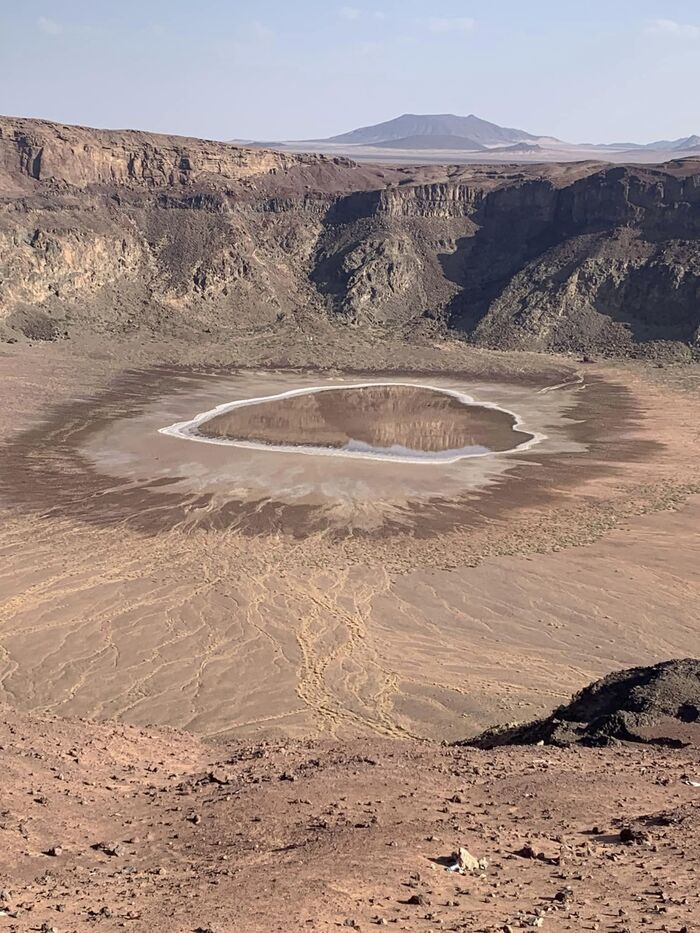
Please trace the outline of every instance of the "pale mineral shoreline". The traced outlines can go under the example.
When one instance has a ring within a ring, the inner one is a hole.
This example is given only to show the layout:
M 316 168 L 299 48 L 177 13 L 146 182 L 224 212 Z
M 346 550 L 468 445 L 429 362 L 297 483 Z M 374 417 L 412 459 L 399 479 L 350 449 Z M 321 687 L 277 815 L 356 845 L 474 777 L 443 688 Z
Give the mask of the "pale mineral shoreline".
M 523 419 L 518 413 L 493 402 L 481 401 L 466 393 L 453 389 L 422 383 L 383 381 L 305 387 L 271 395 L 223 403 L 210 410 L 200 413 L 190 420 L 176 423 L 159 429 L 159 434 L 202 443 L 282 453 L 298 453 L 316 456 L 325 456 L 417 464 L 439 464 L 454 463 L 461 460 L 504 454 L 521 453 L 548 439 L 546 434 L 533 431 L 526 427 Z M 281 445 L 209 436 L 198 433 L 202 424 L 235 409 L 305 395 L 326 391 L 368 388 L 379 386 L 393 386 L 425 389 L 454 397 L 464 404 L 499 411 L 514 418 L 512 431 L 530 434 L 530 439 L 506 451 L 476 450 L 470 447 L 440 452 L 427 452 L 422 454 L 406 448 L 406 455 L 400 452 L 405 448 L 399 448 L 395 453 L 388 452 L 395 448 L 379 448 L 367 450 L 352 448 L 335 448 L 305 445 Z

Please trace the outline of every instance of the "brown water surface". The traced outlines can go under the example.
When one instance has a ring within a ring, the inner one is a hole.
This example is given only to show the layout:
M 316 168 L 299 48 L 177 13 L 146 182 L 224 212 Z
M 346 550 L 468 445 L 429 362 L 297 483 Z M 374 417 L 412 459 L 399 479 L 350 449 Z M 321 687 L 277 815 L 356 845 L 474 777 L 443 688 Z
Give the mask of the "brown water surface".
M 291 395 L 240 405 L 201 422 L 198 426 L 198 433 L 207 437 L 277 446 L 316 447 L 399 456 L 407 454 L 477 454 L 514 449 L 531 439 L 532 435 L 516 429 L 516 418 L 505 410 L 468 403 L 458 395 L 423 386 L 393 384 L 343 387 Z

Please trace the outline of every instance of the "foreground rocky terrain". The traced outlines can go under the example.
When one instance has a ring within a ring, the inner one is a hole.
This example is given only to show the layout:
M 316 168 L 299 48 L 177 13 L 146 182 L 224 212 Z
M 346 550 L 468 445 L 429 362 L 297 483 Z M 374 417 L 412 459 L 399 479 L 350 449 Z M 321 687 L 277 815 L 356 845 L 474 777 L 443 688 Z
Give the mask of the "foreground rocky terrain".
M 151 930 L 170 931 L 370 930 L 377 926 L 416 931 L 604 930 L 612 933 L 695 930 L 699 921 L 700 761 L 696 745 L 672 749 L 626 742 L 603 748 L 519 747 L 490 751 L 397 740 L 327 741 L 209 745 L 181 732 L 23 715 L 5 707 L 0 717 L 0 758 L 3 774 L 0 822 L 0 916 L 7 931 Z M 698 662 L 682 662 L 693 667 L 696 691 Z
M 365 334 L 409 340 L 452 333 L 481 346 L 655 354 L 684 359 L 697 349 L 700 323 L 700 161 L 691 158 L 656 166 L 611 166 L 589 161 L 571 165 L 431 166 L 409 167 L 358 165 L 347 159 L 253 150 L 220 143 L 131 132 L 100 131 L 4 117 L 0 122 L 0 340 L 49 340 L 100 333 L 108 340 L 123 336 L 240 341 L 246 334 L 265 332 L 283 339 L 289 331 L 312 342 L 319 327 L 356 325 Z

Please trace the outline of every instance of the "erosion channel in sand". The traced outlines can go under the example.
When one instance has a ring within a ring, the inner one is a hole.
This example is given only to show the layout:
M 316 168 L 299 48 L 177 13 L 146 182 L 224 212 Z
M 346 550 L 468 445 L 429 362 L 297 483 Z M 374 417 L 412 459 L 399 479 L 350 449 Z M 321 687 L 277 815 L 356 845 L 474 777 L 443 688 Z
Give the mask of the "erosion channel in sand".
M 519 449 L 526 449 L 543 439 L 543 435 L 525 432 L 517 415 L 493 403 L 476 404 L 472 397 L 456 390 L 406 383 L 369 383 L 350 386 L 322 386 L 294 390 L 275 395 L 226 403 L 185 422 L 161 429 L 161 433 L 203 442 L 282 451 L 416 462 L 454 462 L 460 459 Z

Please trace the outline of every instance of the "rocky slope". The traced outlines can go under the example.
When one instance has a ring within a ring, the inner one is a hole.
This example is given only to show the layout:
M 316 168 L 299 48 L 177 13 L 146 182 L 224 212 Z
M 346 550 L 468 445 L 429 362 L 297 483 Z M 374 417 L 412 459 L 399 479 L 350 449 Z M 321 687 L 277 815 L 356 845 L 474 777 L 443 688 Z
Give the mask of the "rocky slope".
M 283 320 L 311 333 L 320 316 L 340 324 L 397 331 L 408 337 L 450 332 L 484 346 L 632 353 L 669 346 L 686 355 L 700 344 L 700 161 L 685 160 L 659 167 L 606 167 L 590 162 L 572 166 L 372 167 L 338 159 L 246 149 L 220 143 L 132 132 L 98 131 L 28 120 L 0 119 L 0 339 L 53 339 L 89 331 L 107 334 L 141 332 L 192 339 L 204 331 L 228 340 L 246 330 L 277 327 Z
M 6 931 L 150 930 L 154 933 L 368 929 L 378 926 L 420 931 L 604 930 L 613 933 L 642 930 L 694 931 L 700 911 L 698 888 L 700 816 L 697 748 L 661 749 L 635 743 L 615 748 L 502 748 L 491 751 L 398 740 L 328 741 L 209 745 L 188 734 L 123 725 L 31 716 L 4 708 L 0 712 L 0 759 L 3 775 L 3 807 L 0 816 L 0 911 Z
M 568 703 L 558 708 L 547 719 L 487 731 L 465 743 L 474 747 L 489 748 L 506 745 L 550 744 L 564 746 L 575 744 L 603 746 L 622 741 L 637 741 L 671 745 L 700 744 L 700 659 L 686 658 L 612 673 L 582 690 Z

